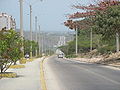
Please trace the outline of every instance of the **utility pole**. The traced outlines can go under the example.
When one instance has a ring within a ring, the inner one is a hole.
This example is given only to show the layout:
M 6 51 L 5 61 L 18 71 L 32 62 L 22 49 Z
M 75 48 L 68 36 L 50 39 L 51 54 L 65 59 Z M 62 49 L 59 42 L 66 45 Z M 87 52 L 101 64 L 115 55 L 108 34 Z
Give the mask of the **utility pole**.
M 76 33 L 76 55 L 78 55 L 78 29 L 77 25 L 75 29 Z
M 93 41 L 93 36 L 92 29 L 91 27 L 90 36 L 90 51 L 92 51 L 93 45 L 92 47 Z
M 38 42 L 38 38 L 37 31 L 37 15 L 35 18 L 35 24 L 36 36 L 36 44 Z M 36 58 L 37 56 L 38 51 L 37 53 L 37 47 L 36 50 Z
M 24 51 L 23 40 L 23 36 L 24 38 L 23 33 L 23 0 L 19 0 L 20 4 L 20 34 L 22 41 L 22 45 L 21 50 L 24 56 Z
M 41 40 L 42 44 L 42 49 L 41 47 L 42 51 L 42 55 L 44 51 L 44 33 L 42 33 L 42 42 Z
M 32 6 L 30 4 L 30 38 L 31 44 L 30 48 L 31 48 L 30 52 L 30 56 L 32 59 Z
M 119 35 L 120 34 L 116 33 L 116 50 L 118 53 L 120 48 L 119 45 Z
M 40 42 L 41 44 L 40 32 L 40 24 L 39 26 L 39 56 L 41 53 L 41 45 Z
M 51 40 L 49 40 L 49 47 L 48 45 L 49 51 L 49 55 L 51 55 L 52 48 L 51 47 Z
M 43 41 L 44 45 L 43 43 L 43 49 L 46 56 L 46 41 L 47 43 L 46 38 L 46 32 L 44 35 Z

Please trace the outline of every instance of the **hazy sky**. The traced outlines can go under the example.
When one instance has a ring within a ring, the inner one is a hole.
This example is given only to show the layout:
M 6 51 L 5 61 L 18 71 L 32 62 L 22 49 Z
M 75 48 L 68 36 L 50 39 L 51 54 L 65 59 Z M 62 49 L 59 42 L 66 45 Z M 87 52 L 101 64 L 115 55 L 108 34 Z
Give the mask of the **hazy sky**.
M 42 2 L 39 0 L 24 0 L 24 30 L 29 30 L 29 12 L 30 12 L 29 8 L 29 4 L 32 4 L 33 12 L 33 21 L 32 19 L 33 23 L 33 31 L 34 29 L 35 24 L 34 26 L 35 19 L 34 19 L 36 15 L 38 18 L 38 24 L 40 24 L 42 32 L 43 31 L 65 31 L 69 29 L 63 25 L 63 22 L 67 20 L 66 15 L 69 14 L 73 13 L 77 11 L 81 11 L 79 10 L 71 8 L 73 7 L 71 6 L 79 3 L 82 4 L 88 4 L 92 2 L 94 0 L 43 0 Z M 20 16 L 19 13 L 19 0 L 0 0 L 0 12 L 3 12 L 13 16 L 16 20 L 17 26 L 18 29 L 19 27 L 19 21 L 20 23 L 19 16 Z

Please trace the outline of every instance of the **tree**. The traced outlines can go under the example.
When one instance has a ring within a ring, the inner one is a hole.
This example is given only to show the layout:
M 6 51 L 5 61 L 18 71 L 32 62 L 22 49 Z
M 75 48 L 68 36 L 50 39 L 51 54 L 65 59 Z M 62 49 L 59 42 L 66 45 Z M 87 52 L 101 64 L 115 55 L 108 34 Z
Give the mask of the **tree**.
M 94 23 L 94 29 L 97 31 L 95 32 L 102 35 L 104 39 L 110 39 L 114 37 L 115 37 L 116 33 L 120 33 L 120 18 L 119 20 L 120 16 L 120 6 L 113 6 L 109 7 L 106 11 L 102 12 L 98 12 L 97 11 L 96 16 L 93 21 Z
M 15 32 L 14 30 L 10 30 L 6 31 L 7 30 L 3 30 L 1 31 L 0 32 L 0 67 L 1 73 L 6 71 L 14 62 L 15 65 L 17 61 L 20 60 L 21 56 L 22 58 L 22 53 L 20 49 L 22 44 L 21 42 L 21 38 L 19 34 L 20 33 Z
M 96 11 L 104 11 L 111 6 L 113 6 L 120 5 L 120 4 L 119 0 L 103 0 L 101 1 L 102 0 L 96 2 L 98 3 L 95 4 L 91 4 L 86 6 L 82 5 L 73 5 L 74 8 L 75 6 L 75 8 L 84 10 L 86 12 L 77 12 L 68 16 L 70 19 L 82 18 L 94 16 L 96 15 Z
M 25 54 L 29 54 L 30 55 L 31 43 L 31 41 L 29 40 L 24 40 L 24 52 Z
M 118 53 L 119 49 L 119 41 L 120 27 L 120 22 L 119 17 L 120 19 L 120 6 L 118 5 L 114 6 L 112 6 L 108 8 L 104 11 L 100 12 L 99 10 L 96 14 L 96 16 L 93 21 L 94 23 L 94 27 L 93 28 L 97 34 L 101 34 L 103 38 L 103 39 L 107 40 L 111 40 L 111 39 L 116 37 L 116 50 Z
M 34 42 L 36 41 L 24 40 L 24 49 L 25 55 L 26 53 L 30 55 L 31 48 L 31 44 L 32 44 L 32 48 L 33 56 L 35 56 L 35 50 L 37 49 L 38 51 L 38 46 L 39 48 L 38 43 Z
M 93 30 L 92 29 L 96 30 L 95 32 L 98 34 L 102 35 L 103 39 L 108 39 L 106 38 L 110 39 L 116 36 L 116 51 L 119 51 L 119 18 L 118 20 L 119 16 L 119 12 L 120 14 L 119 10 L 115 9 L 115 7 L 119 7 L 120 5 L 120 1 L 118 0 L 103 0 L 101 1 L 97 1 L 97 3 L 95 4 L 85 5 L 87 6 L 81 5 L 76 5 L 72 6 L 75 7 L 75 8 L 84 10 L 84 12 L 77 12 L 68 16 L 69 18 L 70 19 L 76 19 L 81 18 L 82 20 L 72 22 L 74 21 L 71 20 L 67 20 L 64 24 L 71 29 L 75 29 L 76 27 L 76 26 L 80 28 L 80 30 L 83 30 L 87 28 L 91 28 L 91 34 Z M 91 36 L 92 38 L 92 33 Z M 114 10 L 113 8 L 114 6 Z M 93 27 L 95 28 L 92 28 Z

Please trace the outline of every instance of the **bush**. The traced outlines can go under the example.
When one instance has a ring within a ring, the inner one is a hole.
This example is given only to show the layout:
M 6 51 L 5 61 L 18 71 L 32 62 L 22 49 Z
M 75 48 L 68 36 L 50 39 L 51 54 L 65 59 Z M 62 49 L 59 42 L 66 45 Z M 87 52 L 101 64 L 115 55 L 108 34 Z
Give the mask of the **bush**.
M 78 56 L 73 54 L 71 55 L 67 55 L 64 57 L 69 58 L 76 58 Z
M 98 51 L 99 53 L 104 54 L 109 54 L 113 52 L 115 52 L 115 47 L 113 46 L 105 46 L 98 49 Z

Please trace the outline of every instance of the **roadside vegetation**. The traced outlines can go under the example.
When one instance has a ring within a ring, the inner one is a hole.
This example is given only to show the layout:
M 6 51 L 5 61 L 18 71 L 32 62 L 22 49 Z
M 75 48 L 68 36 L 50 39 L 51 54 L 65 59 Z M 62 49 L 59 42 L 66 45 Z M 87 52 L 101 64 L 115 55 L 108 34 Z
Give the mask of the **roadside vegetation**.
M 119 53 L 119 45 L 120 25 L 120 4 L 119 0 L 105 0 L 101 1 L 97 1 L 97 3 L 88 5 L 87 6 L 81 5 L 73 5 L 73 7 L 77 9 L 81 9 L 85 11 L 83 12 L 78 12 L 71 15 L 69 15 L 69 21 L 68 19 L 65 23 L 64 21 L 65 26 L 69 27 L 69 28 L 74 30 L 78 29 L 78 56 L 82 57 L 87 56 L 88 56 L 89 53 L 89 58 L 94 57 L 101 56 L 103 56 L 101 57 L 110 55 L 114 53 Z M 66 57 L 78 57 L 76 56 L 75 55 L 75 38 L 74 40 L 67 43 L 68 44 L 59 48 L 65 53 Z M 92 51 L 91 48 L 91 32 L 92 34 Z M 75 20 L 78 19 L 80 20 Z M 119 56 L 118 57 L 119 59 Z
M 0 33 L 0 73 L 1 71 L 0 75 L 2 75 L 2 73 L 5 73 L 7 69 L 12 68 L 18 67 L 16 66 L 10 66 L 12 65 L 16 65 L 17 63 L 17 61 L 22 61 L 20 60 L 24 58 L 24 56 L 21 50 L 22 42 L 20 34 L 14 30 L 10 29 L 12 30 L 1 30 Z M 31 50 L 30 47 L 31 43 L 32 43 L 33 51 L 32 49 L 33 53 L 33 58 L 35 55 L 35 50 L 38 49 L 38 43 L 37 43 L 33 41 L 28 40 L 24 40 L 24 47 L 25 53 L 24 51 L 25 55 L 27 53 L 29 54 Z M 24 67 L 22 64 L 21 67 Z

